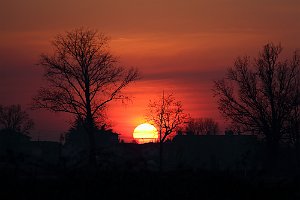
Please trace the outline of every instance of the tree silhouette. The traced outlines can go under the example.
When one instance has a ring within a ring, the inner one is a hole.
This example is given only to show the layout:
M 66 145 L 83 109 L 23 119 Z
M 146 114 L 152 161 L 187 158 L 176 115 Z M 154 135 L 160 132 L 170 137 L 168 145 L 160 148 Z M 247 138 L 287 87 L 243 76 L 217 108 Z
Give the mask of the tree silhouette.
M 25 134 L 29 134 L 29 131 L 33 128 L 34 124 L 33 120 L 31 119 L 30 118 L 27 112 L 23 111 L 20 105 L 14 105 L 6 106 L 0 105 L 0 125 L 1 129 L 8 130 L 14 132 Z
M 216 135 L 219 129 L 218 124 L 219 123 L 215 122 L 212 118 L 192 118 L 188 120 L 186 128 L 186 132 L 187 134 L 196 135 Z
M 100 117 L 107 103 L 115 99 L 119 99 L 123 100 L 128 98 L 121 92 L 125 87 L 138 79 L 138 73 L 136 69 L 131 68 L 127 70 L 123 67 L 117 66 L 117 60 L 109 51 L 108 43 L 109 41 L 108 37 L 94 30 L 83 28 L 79 28 L 58 36 L 51 42 L 55 52 L 51 55 L 42 54 L 39 64 L 45 69 L 44 76 L 48 82 L 47 87 L 42 87 L 39 91 L 33 102 L 33 108 L 38 109 L 46 109 L 56 112 L 64 112 L 73 114 L 76 118 L 80 119 L 83 123 L 89 138 L 89 147 L 90 145 L 89 158 L 91 164 L 96 164 L 95 155 L 95 150 L 94 131 L 96 119 Z
M 281 45 L 276 45 L 269 43 L 263 47 L 257 58 L 252 61 L 249 57 L 238 57 L 235 61 L 233 67 L 228 70 L 226 78 L 216 81 L 214 87 L 214 93 L 218 100 L 219 109 L 224 116 L 238 126 L 242 131 L 246 131 L 264 136 L 270 151 L 271 155 L 276 155 L 279 142 L 283 136 L 292 134 L 291 132 L 299 134 L 299 115 L 300 93 L 300 58 L 296 51 L 290 59 L 280 61 L 279 56 L 282 51 Z M 293 125 L 298 122 L 298 129 Z
M 188 117 L 188 115 L 184 113 L 183 107 L 181 101 L 176 101 L 176 100 L 173 94 L 165 94 L 164 91 L 161 98 L 160 96 L 157 100 L 151 101 L 150 99 L 150 102 L 148 106 L 148 109 L 147 120 L 155 124 L 158 129 L 159 133 L 160 155 L 160 170 L 162 170 L 162 164 L 163 144 L 167 137 L 179 130 L 181 127 L 185 122 Z

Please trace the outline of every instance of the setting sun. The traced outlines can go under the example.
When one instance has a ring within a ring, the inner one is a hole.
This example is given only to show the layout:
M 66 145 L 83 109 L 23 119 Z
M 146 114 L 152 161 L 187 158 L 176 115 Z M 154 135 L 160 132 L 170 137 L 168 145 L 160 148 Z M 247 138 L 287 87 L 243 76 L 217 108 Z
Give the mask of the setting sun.
M 137 140 L 138 143 L 141 143 L 154 142 L 156 141 L 158 137 L 158 133 L 156 128 L 152 125 L 148 123 L 144 123 L 139 125 L 134 129 L 133 136 L 133 138 Z

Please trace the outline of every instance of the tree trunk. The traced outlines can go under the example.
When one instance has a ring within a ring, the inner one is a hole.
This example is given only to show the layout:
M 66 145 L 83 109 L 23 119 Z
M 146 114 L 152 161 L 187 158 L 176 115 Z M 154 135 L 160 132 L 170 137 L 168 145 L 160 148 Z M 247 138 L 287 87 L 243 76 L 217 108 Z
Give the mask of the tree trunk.
M 298 169 L 300 169 L 300 142 L 299 133 L 296 133 L 295 145 L 295 149 L 296 153 L 295 152 L 296 158 L 296 164 Z
M 96 165 L 96 148 L 94 131 L 95 127 L 94 121 L 92 115 L 91 103 L 90 96 L 90 84 L 88 76 L 86 75 L 87 76 L 85 79 L 85 83 L 86 91 L 85 89 L 86 107 L 86 112 L 87 112 L 85 121 L 86 125 L 86 130 L 88 135 L 89 141 L 89 163 L 91 167 L 97 166 Z M 84 74 L 88 74 L 88 72 L 87 72 Z
M 278 157 L 279 149 L 279 140 L 276 139 L 278 138 L 270 136 L 272 137 L 267 138 L 267 153 L 268 159 L 267 168 L 269 172 L 276 170 L 277 166 Z
M 162 172 L 163 170 L 163 141 L 160 141 L 159 146 L 159 171 Z
M 89 143 L 89 156 L 88 154 L 89 159 L 89 163 L 92 167 L 95 166 L 96 166 L 96 146 L 95 142 L 94 127 L 93 119 L 91 117 L 87 117 L 86 122 L 86 130 L 88 135 Z

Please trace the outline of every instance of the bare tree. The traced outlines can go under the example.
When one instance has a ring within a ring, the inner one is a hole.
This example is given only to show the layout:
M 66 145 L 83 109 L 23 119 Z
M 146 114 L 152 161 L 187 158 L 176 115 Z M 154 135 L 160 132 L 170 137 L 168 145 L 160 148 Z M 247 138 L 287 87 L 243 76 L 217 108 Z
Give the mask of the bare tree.
M 211 118 L 192 118 L 188 120 L 187 125 L 185 129 L 187 134 L 196 135 L 216 135 L 219 129 L 218 124 L 218 123 Z
M 34 125 L 33 120 L 29 117 L 28 113 L 22 110 L 20 105 L 14 105 L 6 106 L 0 105 L 0 125 L 1 129 L 4 129 L 25 134 L 29 134 L 29 131 L 32 130 L 32 129 Z
M 42 54 L 39 64 L 45 69 L 44 76 L 49 84 L 39 90 L 38 94 L 34 99 L 33 108 L 39 109 L 41 108 L 56 112 L 64 112 L 73 114 L 83 122 L 85 128 L 89 138 L 89 143 L 90 149 L 89 153 L 90 163 L 96 163 L 95 156 L 95 142 L 93 133 L 96 119 L 100 117 L 107 103 L 115 99 L 119 99 L 123 100 L 127 98 L 121 91 L 130 84 L 138 79 L 138 74 L 137 70 L 132 68 L 127 70 L 123 67 L 117 66 L 117 59 L 110 53 L 108 44 L 109 38 L 95 30 L 80 28 L 57 36 L 52 43 L 55 52 L 51 55 Z
M 298 131 L 294 127 L 293 132 L 299 134 L 299 115 L 300 93 L 300 56 L 295 52 L 291 58 L 280 61 L 279 56 L 283 48 L 279 45 L 270 44 L 265 45 L 257 58 L 252 61 L 249 57 L 238 57 L 235 61 L 233 67 L 228 70 L 226 78 L 221 80 L 215 81 L 214 90 L 215 95 L 218 99 L 219 109 L 223 115 L 241 128 L 241 130 L 264 136 L 268 145 L 272 155 L 276 155 L 279 142 L 285 135 L 291 134 L 291 124 L 295 124 L 294 120 L 298 121 Z
M 176 100 L 173 94 L 165 94 L 163 91 L 162 97 L 161 97 L 154 101 L 150 101 L 149 105 L 148 106 L 148 110 L 147 119 L 154 124 L 155 124 L 158 129 L 159 133 L 160 155 L 160 171 L 162 168 L 162 161 L 163 143 L 165 142 L 166 138 L 172 134 L 177 132 L 182 126 L 184 124 L 188 117 L 188 115 L 184 113 L 183 107 L 181 101 L 176 101 Z

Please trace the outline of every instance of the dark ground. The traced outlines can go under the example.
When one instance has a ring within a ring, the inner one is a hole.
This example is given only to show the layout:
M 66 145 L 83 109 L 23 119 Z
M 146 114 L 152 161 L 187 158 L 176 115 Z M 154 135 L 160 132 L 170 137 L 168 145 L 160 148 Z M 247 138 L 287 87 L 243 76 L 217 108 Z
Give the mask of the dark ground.
M 196 199 L 209 200 L 220 199 L 224 200 L 239 199 L 247 200 L 254 199 L 281 199 L 286 200 L 293 199 L 300 199 L 300 183 L 299 174 L 291 175 L 278 175 L 262 172 L 248 172 L 246 176 L 244 173 L 222 172 L 211 172 L 203 171 L 199 172 L 185 171 L 167 172 L 163 173 L 155 172 L 117 172 L 115 171 L 95 172 L 88 174 L 83 171 L 79 172 L 67 172 L 59 175 L 20 176 L 15 176 L 11 174 L 2 173 L 0 179 L 1 184 L 0 191 L 0 199 L 20 199 L 24 200 L 39 199 L 53 199 L 57 200 L 62 199 L 88 199 L 165 199 Z

